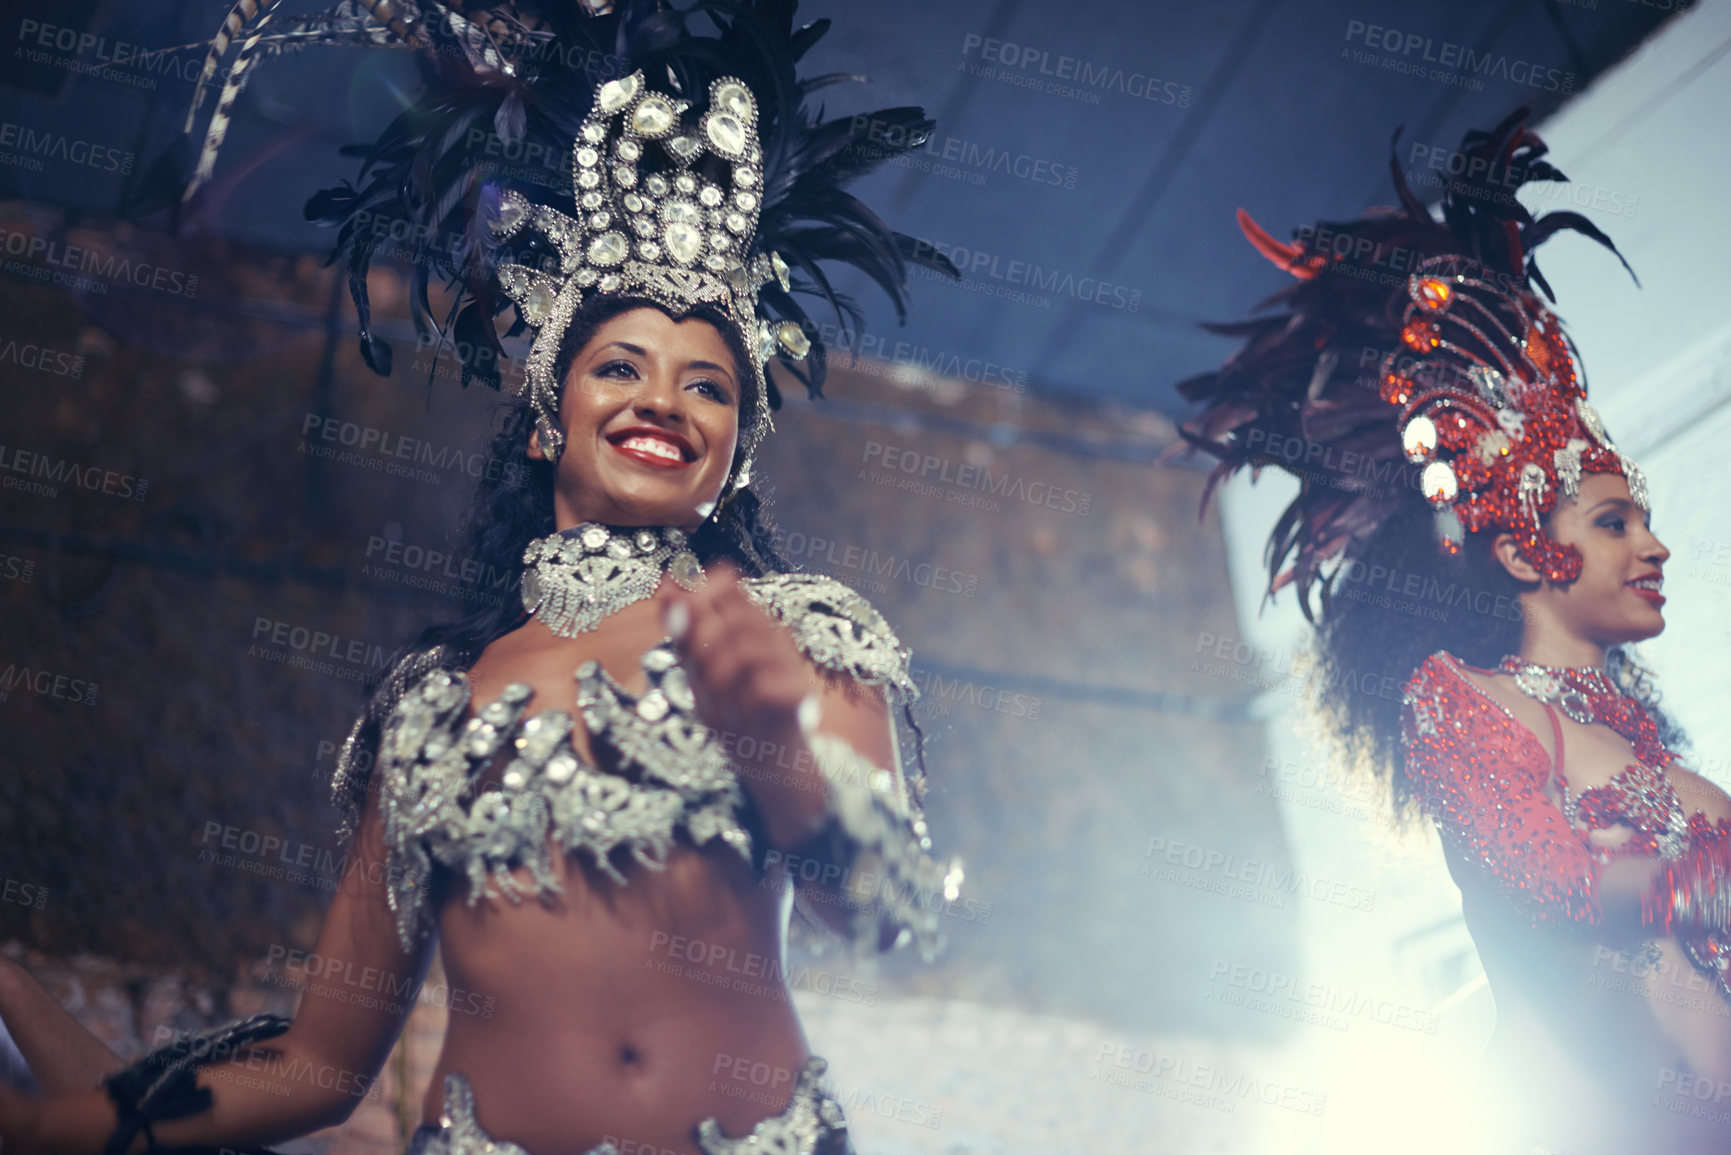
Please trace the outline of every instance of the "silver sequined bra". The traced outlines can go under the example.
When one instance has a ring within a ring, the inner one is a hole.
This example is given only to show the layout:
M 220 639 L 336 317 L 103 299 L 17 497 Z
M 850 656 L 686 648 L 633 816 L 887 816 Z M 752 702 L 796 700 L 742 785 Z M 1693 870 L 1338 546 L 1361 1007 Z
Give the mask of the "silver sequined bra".
M 752 861 L 744 791 L 715 734 L 695 718 L 692 692 L 670 641 L 663 641 L 641 659 L 650 686 L 635 699 L 592 660 L 576 669 L 578 718 L 556 709 L 529 714 L 530 687 L 514 682 L 470 718 L 470 686 L 463 673 L 434 669 L 409 684 L 383 723 L 377 759 L 389 870 L 387 892 L 405 950 L 430 929 L 429 887 L 436 865 L 468 878 L 470 905 L 496 894 L 512 901 L 560 893 L 552 855 L 580 851 L 620 884 L 626 880 L 611 860 L 622 849 L 647 866 L 662 867 L 681 833 L 693 846 L 723 845 Z M 791 574 L 744 581 L 751 598 L 789 627 L 799 648 L 818 666 L 911 701 L 916 695 L 905 650 L 870 604 L 843 584 L 817 575 Z M 932 896 L 953 897 L 960 867 L 932 863 L 923 821 L 899 805 L 899 797 L 861 787 L 838 797 L 835 813 L 849 838 L 892 867 L 885 876 L 909 880 L 886 913 L 922 940 L 935 931 Z M 568 740 L 579 718 L 595 745 L 616 753 L 616 771 L 584 764 Z M 503 751 L 510 754 L 496 785 L 483 786 L 479 776 Z M 336 785 L 340 794 L 353 770 L 340 764 Z M 511 873 L 526 866 L 534 879 L 528 887 Z

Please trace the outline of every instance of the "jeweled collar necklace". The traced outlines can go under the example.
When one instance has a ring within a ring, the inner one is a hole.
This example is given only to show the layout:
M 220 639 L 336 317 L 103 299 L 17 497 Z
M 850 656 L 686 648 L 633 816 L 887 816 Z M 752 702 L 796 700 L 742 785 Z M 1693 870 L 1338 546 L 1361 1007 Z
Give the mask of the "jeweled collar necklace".
M 1527 696 L 1558 707 L 1574 721 L 1584 724 L 1603 723 L 1628 740 L 1642 758 L 1649 761 L 1665 749 L 1656 724 L 1643 703 L 1621 690 L 1603 669 L 1596 667 L 1556 667 L 1531 662 L 1510 654 L 1501 661 L 1499 669 L 1511 675 L 1517 688 Z
M 557 637 L 573 637 L 592 630 L 611 614 L 653 595 L 665 573 L 684 589 L 693 590 L 703 581 L 703 570 L 683 531 L 670 527 L 609 527 L 594 523 L 585 523 L 531 542 L 525 552 L 520 595 L 526 611 L 540 619 Z

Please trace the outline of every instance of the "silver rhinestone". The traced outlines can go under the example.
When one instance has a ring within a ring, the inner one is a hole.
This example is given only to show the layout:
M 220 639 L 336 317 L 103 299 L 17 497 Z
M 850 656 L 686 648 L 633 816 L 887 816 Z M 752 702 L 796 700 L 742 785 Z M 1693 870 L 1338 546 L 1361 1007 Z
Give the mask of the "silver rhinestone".
M 587 251 L 587 258 L 591 263 L 604 266 L 616 265 L 627 257 L 627 240 L 621 232 L 611 231 L 594 238 Z
M 518 224 L 526 213 L 521 203 L 513 199 L 505 199 L 499 205 L 491 226 L 496 235 L 508 232 Z
M 676 118 L 673 106 L 666 98 L 658 94 L 650 94 L 639 103 L 631 117 L 632 128 L 641 135 L 652 138 L 665 134 L 673 127 Z
M 695 707 L 695 701 L 685 674 L 682 670 L 675 669 L 669 671 L 665 676 L 661 686 L 662 690 L 672 705 L 683 711 L 692 711 Z
M 741 83 L 729 80 L 719 84 L 715 90 L 712 105 L 743 121 L 750 119 L 755 112 L 755 105 L 749 90 Z
M 733 114 L 712 112 L 704 121 L 704 131 L 712 147 L 724 156 L 735 157 L 742 153 L 747 143 L 745 124 Z
M 541 325 L 550 315 L 557 297 L 549 286 L 538 281 L 525 296 L 523 303 L 523 310 L 526 320 L 535 325 Z
M 666 226 L 663 238 L 669 254 L 682 263 L 689 263 L 697 258 L 701 252 L 703 237 L 701 231 L 694 225 L 673 223 Z
M 638 73 L 630 76 L 609 81 L 603 85 L 598 95 L 598 102 L 603 111 L 610 113 L 619 111 L 637 94 L 641 81 Z

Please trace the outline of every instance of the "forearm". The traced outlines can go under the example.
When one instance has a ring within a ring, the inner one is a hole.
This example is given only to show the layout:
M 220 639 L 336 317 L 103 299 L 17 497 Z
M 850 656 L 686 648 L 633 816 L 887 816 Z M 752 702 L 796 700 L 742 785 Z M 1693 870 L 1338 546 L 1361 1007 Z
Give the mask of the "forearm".
M 767 849 L 784 854 L 802 848 L 823 829 L 831 809 L 833 788 L 804 734 L 795 725 L 775 738 L 755 741 L 755 757 L 735 759 L 739 779 L 759 818 Z
M 119 1057 L 78 1022 L 27 970 L 12 960 L 0 955 L 0 1015 L 43 1094 L 56 1095 L 88 1090 L 96 1085 L 100 1078 L 123 1065 Z
M 247 1148 L 279 1142 L 343 1122 L 362 1098 L 376 1097 L 380 1091 L 371 1074 L 341 1072 L 337 1067 L 298 1050 L 274 1044 L 198 1070 L 197 1084 L 211 1092 L 210 1107 L 184 1117 L 152 1123 L 151 1130 L 159 1147 L 210 1147 Z M 43 1100 L 31 1149 L 49 1155 L 100 1155 L 119 1122 L 117 1109 L 104 1091 L 91 1091 Z M 137 1135 L 127 1151 L 136 1155 L 147 1148 L 143 1134 Z
M 958 896 L 963 873 L 957 859 L 936 859 L 923 817 L 907 803 L 898 778 L 838 736 L 814 731 L 806 737 L 827 785 L 826 808 L 817 832 L 788 852 L 772 851 L 765 861 L 783 866 L 805 893 L 807 911 L 846 934 L 859 948 L 883 950 L 900 943 L 914 943 L 928 958 L 943 946 L 938 915 Z

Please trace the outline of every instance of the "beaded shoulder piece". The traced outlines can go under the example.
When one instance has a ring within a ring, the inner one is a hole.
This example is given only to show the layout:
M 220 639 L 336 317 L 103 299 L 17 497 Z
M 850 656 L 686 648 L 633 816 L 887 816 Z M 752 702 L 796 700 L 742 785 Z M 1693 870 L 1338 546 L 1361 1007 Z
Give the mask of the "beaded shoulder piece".
M 743 584 L 750 597 L 776 618 L 789 626 L 799 647 L 819 668 L 847 676 L 860 683 L 893 691 L 892 703 L 917 701 L 919 692 L 910 674 L 910 654 L 870 602 L 840 581 L 821 575 L 791 573 L 746 580 Z

